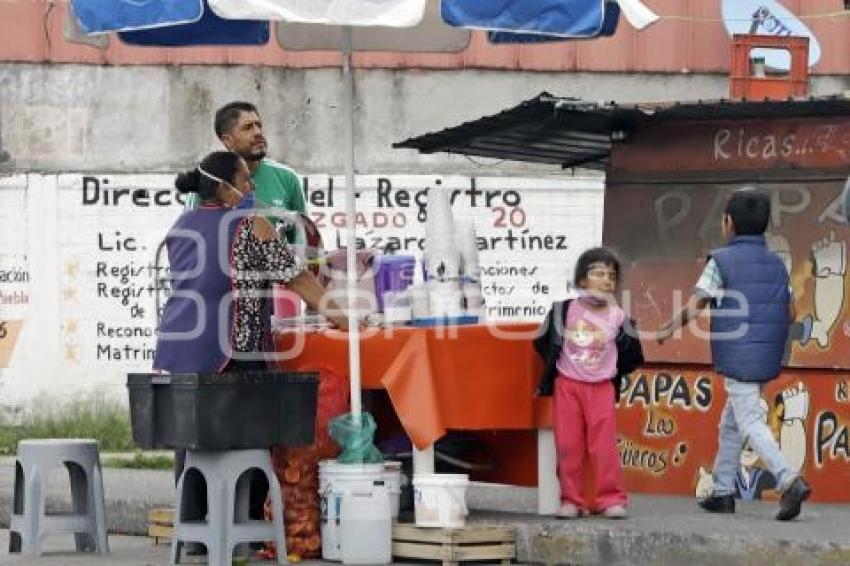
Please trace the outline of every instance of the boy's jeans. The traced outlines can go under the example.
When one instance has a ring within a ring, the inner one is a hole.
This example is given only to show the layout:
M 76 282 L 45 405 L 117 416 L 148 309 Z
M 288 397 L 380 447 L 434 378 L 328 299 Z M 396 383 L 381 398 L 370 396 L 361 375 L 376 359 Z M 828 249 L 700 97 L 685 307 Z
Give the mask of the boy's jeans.
M 724 377 L 724 383 L 727 394 L 727 400 L 723 411 L 719 428 L 719 445 L 713 469 L 714 495 L 719 496 L 732 495 L 736 494 L 736 478 L 740 465 L 740 457 L 744 444 L 747 440 L 776 480 L 776 491 L 781 493 L 790 485 L 797 475 L 780 451 L 771 431 L 763 419 L 763 411 L 759 403 L 762 384 L 743 382 Z

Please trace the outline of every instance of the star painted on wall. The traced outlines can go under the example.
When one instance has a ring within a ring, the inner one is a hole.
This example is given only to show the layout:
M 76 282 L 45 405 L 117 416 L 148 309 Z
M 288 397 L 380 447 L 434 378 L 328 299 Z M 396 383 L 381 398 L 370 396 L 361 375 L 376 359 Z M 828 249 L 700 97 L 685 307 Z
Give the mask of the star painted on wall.
M 77 363 L 77 356 L 78 346 L 74 344 L 66 344 L 65 347 L 64 359 L 70 362 Z
M 67 334 L 75 334 L 78 330 L 79 324 L 78 320 L 74 319 L 67 319 L 64 325 L 64 329 Z
M 78 260 L 74 260 L 66 262 L 65 267 L 65 271 L 66 275 L 70 278 L 76 277 L 79 269 L 79 264 Z

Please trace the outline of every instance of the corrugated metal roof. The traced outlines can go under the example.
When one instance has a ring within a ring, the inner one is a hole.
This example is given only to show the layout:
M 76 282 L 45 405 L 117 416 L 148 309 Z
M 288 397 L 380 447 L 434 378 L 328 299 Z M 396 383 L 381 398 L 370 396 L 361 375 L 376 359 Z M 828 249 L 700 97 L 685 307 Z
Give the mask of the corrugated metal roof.
M 417 149 L 422 153 L 442 152 L 559 165 L 563 167 L 581 166 L 590 168 L 603 169 L 610 153 L 612 140 L 621 139 L 642 126 L 651 123 L 682 121 L 850 115 L 850 99 L 840 96 L 797 99 L 782 101 L 714 100 L 687 102 L 620 105 L 615 103 L 599 104 L 572 98 L 556 97 L 544 92 L 536 97 L 497 114 L 396 143 L 392 147 Z
M 554 164 L 566 167 L 581 164 L 603 168 L 611 149 L 610 134 L 612 126 L 610 114 L 600 111 L 598 105 L 585 103 L 575 98 L 558 98 L 544 92 L 534 98 L 494 115 L 394 144 L 395 148 L 414 148 L 423 153 L 446 152 L 496 158 Z M 569 126 L 563 122 L 561 107 L 569 104 L 571 118 Z

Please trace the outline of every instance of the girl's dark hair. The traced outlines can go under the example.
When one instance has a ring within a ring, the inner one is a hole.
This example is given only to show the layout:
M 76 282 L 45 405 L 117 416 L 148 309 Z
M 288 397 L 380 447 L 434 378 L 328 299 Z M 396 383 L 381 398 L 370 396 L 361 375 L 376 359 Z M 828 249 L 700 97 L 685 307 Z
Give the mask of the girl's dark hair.
M 574 284 L 580 287 L 580 282 L 587 277 L 591 265 L 595 263 L 601 263 L 612 268 L 616 271 L 619 281 L 620 271 L 620 262 L 614 253 L 606 247 L 596 247 L 584 251 L 579 257 L 576 264 L 574 275 Z
M 202 200 L 208 200 L 214 197 L 219 183 L 215 180 L 201 173 L 200 168 L 215 177 L 233 184 L 240 160 L 239 156 L 234 153 L 226 151 L 216 151 L 207 155 L 195 169 L 179 174 L 175 180 L 175 186 L 180 193 L 198 193 Z

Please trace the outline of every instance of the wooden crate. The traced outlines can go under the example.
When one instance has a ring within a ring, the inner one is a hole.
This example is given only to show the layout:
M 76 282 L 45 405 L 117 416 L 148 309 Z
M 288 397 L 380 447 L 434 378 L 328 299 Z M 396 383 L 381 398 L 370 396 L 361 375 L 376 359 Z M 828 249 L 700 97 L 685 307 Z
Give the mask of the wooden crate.
M 470 526 L 459 528 L 428 528 L 405 524 L 398 524 L 393 527 L 392 553 L 395 558 L 421 559 L 441 562 L 445 566 L 454 566 L 467 561 L 487 561 L 493 563 L 510 564 L 516 556 L 515 530 L 510 527 L 488 526 Z
M 173 525 L 174 509 L 170 508 L 153 508 L 148 511 L 148 536 L 154 538 L 154 542 L 158 545 L 161 539 L 171 539 L 173 531 Z

